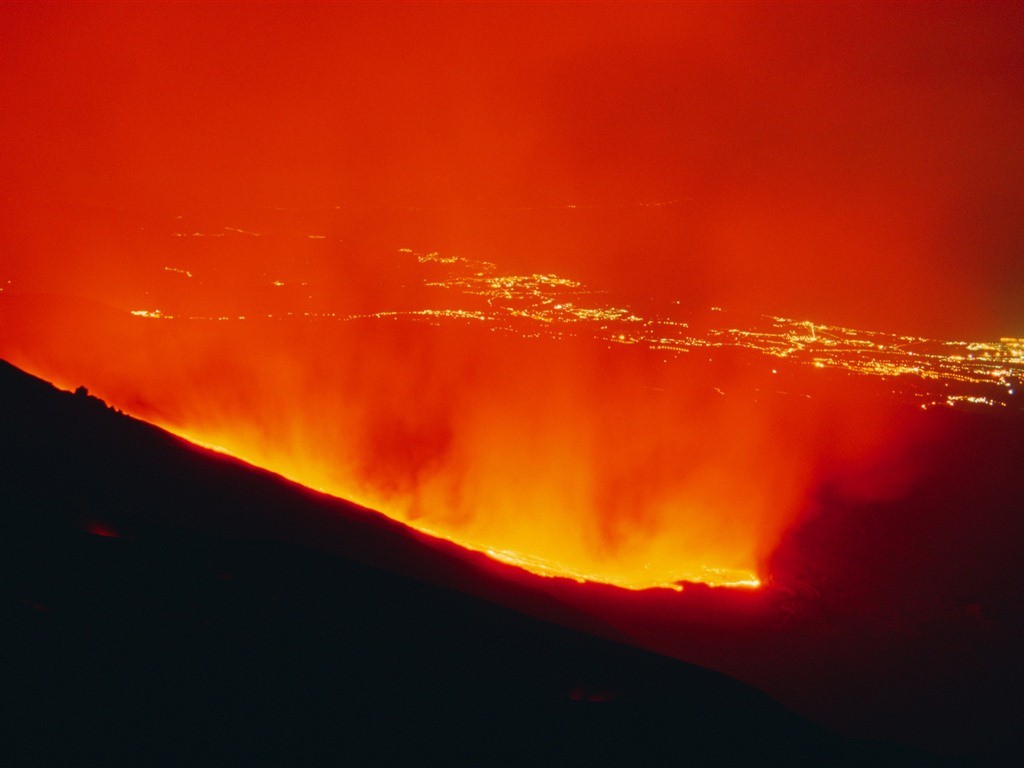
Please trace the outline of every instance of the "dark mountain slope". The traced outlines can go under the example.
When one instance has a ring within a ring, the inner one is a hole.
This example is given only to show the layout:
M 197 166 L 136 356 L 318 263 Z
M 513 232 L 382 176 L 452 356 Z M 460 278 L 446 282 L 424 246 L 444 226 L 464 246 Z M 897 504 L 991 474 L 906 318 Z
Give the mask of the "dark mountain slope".
M 276 477 L 201 450 L 109 410 L 95 398 L 64 393 L 0 363 L 0 601 L 6 637 L 3 659 L 6 764 L 173 764 L 498 765 L 904 765 L 929 762 L 918 753 L 842 739 L 790 713 L 757 690 L 710 671 L 545 622 L 464 593 L 501 578 L 473 557 L 424 540 L 372 513 L 297 489 Z M 506 596 L 539 614 L 559 612 L 573 624 L 587 621 L 535 591 L 509 585 Z

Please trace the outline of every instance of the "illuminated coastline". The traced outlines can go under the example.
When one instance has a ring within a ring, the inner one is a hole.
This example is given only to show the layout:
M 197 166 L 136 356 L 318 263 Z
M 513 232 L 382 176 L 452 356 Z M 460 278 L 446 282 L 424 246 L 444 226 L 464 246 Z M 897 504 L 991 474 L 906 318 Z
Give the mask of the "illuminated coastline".
M 892 393 L 911 395 L 923 409 L 939 406 L 1005 409 L 1021 394 L 1024 371 L 1024 340 L 1004 336 L 996 341 L 942 340 L 859 329 L 771 315 L 735 320 L 730 313 L 714 306 L 699 325 L 684 315 L 661 313 L 648 317 L 630 307 L 603 302 L 606 296 L 571 278 L 550 274 L 503 274 L 493 262 L 400 249 L 399 256 L 414 265 L 439 266 L 450 273 L 442 279 L 422 278 L 419 286 L 432 290 L 435 306 L 412 309 L 388 309 L 367 313 L 296 311 L 258 315 L 179 316 L 148 308 L 132 310 L 134 315 L 145 318 L 232 321 L 297 318 L 319 321 L 397 320 L 433 323 L 469 322 L 484 325 L 488 330 L 520 337 L 585 338 L 611 345 L 634 345 L 670 359 L 685 354 L 737 350 L 820 370 L 833 370 L 892 382 Z M 164 267 L 165 272 L 194 277 L 191 271 L 178 267 Z M 260 236 L 253 232 L 225 227 L 229 233 Z M 280 288 L 288 283 L 276 279 L 271 284 Z M 190 236 L 206 237 L 198 231 Z

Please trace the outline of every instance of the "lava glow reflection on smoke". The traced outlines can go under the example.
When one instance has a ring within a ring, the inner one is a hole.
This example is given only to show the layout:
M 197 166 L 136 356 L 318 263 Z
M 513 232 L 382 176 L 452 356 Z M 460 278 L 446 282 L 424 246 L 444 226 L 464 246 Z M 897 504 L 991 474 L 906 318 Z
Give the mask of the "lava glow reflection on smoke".
M 982 400 L 1002 407 L 1023 365 L 1017 344 L 973 345 L 865 332 L 776 317 L 739 321 L 718 310 L 685 317 L 676 305 L 638 309 L 626 297 L 594 292 L 578 279 L 554 274 L 508 274 L 488 260 L 404 249 L 360 253 L 307 233 L 278 238 L 268 253 L 290 252 L 300 260 L 263 263 L 246 242 L 273 239 L 247 229 L 222 226 L 214 239 L 195 229 L 173 232 L 171 248 L 155 234 L 147 249 L 175 260 L 123 262 L 97 258 L 93 275 L 76 283 L 77 298 L 22 291 L 15 279 L 0 301 L 0 355 L 66 388 L 85 384 L 110 405 L 320 490 L 364 504 L 431 535 L 448 539 L 539 574 L 612 583 L 626 588 L 675 587 L 682 581 L 757 587 L 760 564 L 807 504 L 826 468 L 882 466 L 909 439 L 876 398 L 879 391 L 925 406 Z M 117 285 L 118 299 L 103 291 Z
M 66 387 L 87 386 L 109 404 L 414 525 L 541 571 L 639 586 L 694 580 L 751 583 L 774 544 L 825 485 L 856 494 L 888 493 L 918 423 L 892 418 L 893 397 L 924 418 L 931 408 L 1001 409 L 1020 406 L 1021 341 L 946 342 L 951 334 L 1020 336 L 1021 200 L 1024 47 L 1019 2 L 957 4 L 530 4 L 230 3 L 192 4 L 11 3 L 1 15 L 0 187 L 0 356 Z M 739 319 L 728 311 L 782 314 Z

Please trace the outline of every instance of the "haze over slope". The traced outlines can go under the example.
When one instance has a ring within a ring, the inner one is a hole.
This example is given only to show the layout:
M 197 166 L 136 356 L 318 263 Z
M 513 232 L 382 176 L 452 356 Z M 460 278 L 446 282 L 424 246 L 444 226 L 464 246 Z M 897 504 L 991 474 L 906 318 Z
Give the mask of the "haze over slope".
M 429 209 L 430 239 L 392 244 L 494 260 L 516 271 L 573 274 L 599 288 L 628 287 L 632 292 L 865 328 L 946 337 L 1024 336 L 1020 296 L 1024 211 L 1018 180 L 1023 173 L 1024 89 L 1020 81 L 1024 19 L 1017 3 L 532 4 L 528 11 L 513 4 L 174 4 L 148 5 L 7 2 L 0 18 L 5 106 L 0 122 L 2 194 L 177 209 L 178 214 L 240 207 Z M 506 214 L 511 208 L 562 209 L 570 205 L 599 207 L 579 225 L 526 226 Z M 74 253 L 32 252 L 45 270 L 73 267 Z M 672 206 L 637 226 L 620 211 L 667 203 Z M 12 259 L 25 249 L 4 220 L 0 242 Z M 36 220 L 37 231 L 60 224 Z

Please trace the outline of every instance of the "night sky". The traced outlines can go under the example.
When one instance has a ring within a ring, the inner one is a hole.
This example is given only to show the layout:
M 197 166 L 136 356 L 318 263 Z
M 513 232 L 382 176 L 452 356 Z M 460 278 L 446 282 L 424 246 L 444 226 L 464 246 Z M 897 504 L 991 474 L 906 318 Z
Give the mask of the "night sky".
M 225 208 L 369 206 L 430 209 L 435 241 L 470 257 L 505 256 L 610 284 L 742 309 L 812 316 L 824 322 L 957 338 L 1023 336 L 1024 155 L 1023 14 L 1016 3 L 660 4 L 49 4 L 4 2 L 0 18 L 0 131 L 3 195 L 17 199 L 67 200 L 184 212 Z M 508 210 L 571 206 L 598 206 L 591 222 L 509 240 Z M 653 205 L 658 212 L 619 226 L 616 215 Z M 58 265 L 61 254 L 45 254 L 46 270 Z

